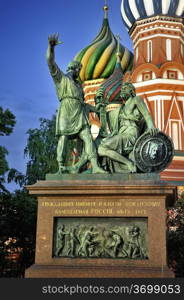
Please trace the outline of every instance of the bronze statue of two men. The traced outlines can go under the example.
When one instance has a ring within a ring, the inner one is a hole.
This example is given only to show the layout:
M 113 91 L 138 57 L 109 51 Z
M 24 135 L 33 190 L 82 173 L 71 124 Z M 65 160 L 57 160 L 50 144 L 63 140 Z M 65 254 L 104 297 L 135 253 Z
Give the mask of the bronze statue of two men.
M 82 67 L 81 63 L 73 60 L 68 66 L 67 72 L 65 75 L 57 65 L 55 61 L 55 55 L 54 51 L 55 47 L 60 44 L 58 35 L 50 35 L 48 39 L 47 60 L 51 75 L 54 81 L 58 98 L 60 102 L 60 106 L 57 113 L 56 124 L 56 135 L 58 136 L 57 159 L 59 168 L 58 173 L 79 173 L 82 166 L 89 162 L 91 163 L 92 173 L 106 173 L 110 172 L 129 173 L 133 173 L 137 170 L 133 155 L 133 149 L 136 142 L 141 133 L 140 125 L 143 120 L 146 125 L 146 131 L 152 136 L 158 135 L 159 130 L 154 125 L 150 114 L 146 106 L 141 97 L 136 96 L 134 86 L 130 83 L 123 83 L 121 89 L 122 105 L 118 108 L 114 114 L 114 119 L 113 124 L 108 124 L 111 131 L 107 137 L 101 139 L 97 148 L 91 133 L 88 115 L 89 111 L 98 113 L 103 103 L 99 101 L 96 107 L 85 103 L 82 86 L 78 79 L 80 71 Z M 80 161 L 72 167 L 67 167 L 65 161 L 68 138 L 77 138 L 82 139 L 83 145 L 83 149 Z M 104 158 L 112 162 L 114 167 L 103 166 L 102 162 Z M 98 100 L 104 96 L 100 89 L 96 96 Z

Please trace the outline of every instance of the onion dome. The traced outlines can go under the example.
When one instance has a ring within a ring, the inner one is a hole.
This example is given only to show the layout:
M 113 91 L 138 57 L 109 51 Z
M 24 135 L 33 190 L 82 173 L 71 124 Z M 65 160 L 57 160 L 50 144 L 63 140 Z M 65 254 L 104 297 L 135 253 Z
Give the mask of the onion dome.
M 89 46 L 86 47 L 77 54 L 74 59 L 82 63 L 82 68 L 80 74 L 80 78 L 82 82 L 86 80 L 90 80 L 102 78 L 107 78 L 113 73 L 116 63 L 116 55 L 118 43 L 116 38 L 111 31 L 109 24 L 107 15 L 108 13 L 108 6 L 104 6 L 104 10 L 105 14 L 101 29 L 99 33 Z M 121 66 L 124 73 L 128 69 L 130 65 L 132 66 L 133 55 L 128 49 L 121 45 L 120 46 L 120 50 Z
M 123 20 L 127 28 L 130 29 L 134 23 L 138 20 L 143 19 L 154 16 L 161 15 L 169 16 L 174 17 L 184 17 L 184 0 L 122 0 L 121 7 L 121 11 Z
M 102 88 L 104 92 L 103 93 L 103 97 L 106 103 L 112 104 L 116 103 L 117 105 L 118 103 L 120 104 L 122 103 L 122 99 L 120 98 L 120 94 L 123 78 L 123 71 L 121 65 L 120 58 L 117 52 L 117 61 L 112 75 L 100 85 L 100 88 Z

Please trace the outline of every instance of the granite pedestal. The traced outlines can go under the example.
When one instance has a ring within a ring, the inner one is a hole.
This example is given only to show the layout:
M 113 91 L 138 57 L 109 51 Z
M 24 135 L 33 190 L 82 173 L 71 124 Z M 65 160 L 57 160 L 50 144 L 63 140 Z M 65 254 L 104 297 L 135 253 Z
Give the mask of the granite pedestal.
M 176 187 L 160 181 L 158 176 L 147 174 L 122 175 L 118 174 L 111 175 L 90 174 L 64 175 L 56 181 L 53 175 L 49 175 L 45 181 L 39 181 L 35 184 L 27 187 L 31 195 L 36 195 L 38 199 L 38 210 L 37 229 L 36 252 L 35 264 L 26 271 L 26 278 L 60 278 L 77 278 L 81 277 L 86 278 L 131 278 L 174 277 L 174 274 L 169 269 L 167 265 L 167 245 L 166 208 L 173 206 L 176 196 Z M 103 218 L 112 223 L 117 217 L 119 222 L 126 219 L 135 222 L 141 220 L 145 220 L 147 228 L 148 254 L 147 259 L 100 258 L 66 257 L 56 257 L 53 252 L 54 246 L 54 225 L 57 218 L 61 219 L 82 218 L 95 218 L 96 227 L 100 223 Z

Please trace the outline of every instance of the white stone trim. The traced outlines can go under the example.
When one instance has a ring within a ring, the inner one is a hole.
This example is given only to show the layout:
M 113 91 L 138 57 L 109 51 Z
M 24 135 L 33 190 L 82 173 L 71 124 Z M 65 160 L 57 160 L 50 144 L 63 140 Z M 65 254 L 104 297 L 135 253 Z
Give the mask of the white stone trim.
M 135 27 L 139 26 L 145 26 L 146 23 L 148 27 L 149 26 L 151 25 L 159 22 L 164 24 L 164 26 L 166 22 L 171 23 L 174 25 L 174 24 L 178 25 L 182 25 L 184 28 L 183 22 L 182 24 L 183 19 L 180 17 L 178 22 L 178 17 L 176 18 L 168 16 L 154 16 L 149 18 L 138 20 L 136 21 L 135 25 L 138 25 L 136 26 L 134 26 L 133 30 L 131 32 L 131 37 L 132 35 Z
M 132 37 L 133 42 L 137 39 L 139 39 L 139 35 L 143 33 L 147 33 L 154 30 L 153 29 L 153 28 L 162 30 L 165 29 L 165 28 L 164 24 L 163 26 L 152 26 L 149 28 L 145 27 L 147 28 L 144 28 L 140 29 L 136 36 L 133 39 Z M 176 31 L 177 32 L 181 33 L 181 34 L 184 38 L 184 32 L 180 30 L 182 29 L 178 28 L 174 28 L 171 26 L 172 27 L 167 26 L 166 29 L 167 27 L 170 30 L 174 31 L 173 33 L 174 35 Z
M 155 84 L 168 84 L 173 85 L 171 84 L 176 85 L 183 85 L 184 88 L 184 80 L 168 79 L 156 78 L 158 79 L 154 79 L 142 82 L 134 83 L 135 88 L 146 86 L 152 85 Z M 181 91 L 184 92 L 184 90 Z
M 174 156 L 173 160 L 178 161 L 184 161 L 184 156 Z
M 166 39 L 166 57 L 167 61 L 172 61 L 172 43 L 171 39 Z
M 94 90 L 93 92 L 89 92 L 85 93 L 85 97 L 89 96 L 94 95 L 96 94 Z
M 176 150 L 180 150 L 180 144 L 181 146 L 180 141 L 181 143 L 180 134 L 180 125 L 178 121 L 170 120 L 171 124 L 171 134 L 174 145 L 174 147 Z
M 139 40 L 135 43 L 137 44 L 134 44 L 134 50 L 138 45 L 139 47 L 140 42 L 143 41 L 149 40 L 153 38 L 163 37 L 167 38 L 178 39 L 184 44 L 184 39 L 183 39 L 179 36 L 172 35 L 162 34 L 156 34 L 146 37 L 137 39 Z
M 139 47 L 140 46 L 136 47 L 135 51 L 135 55 L 136 63 L 138 61 L 139 53 Z
M 148 95 L 153 93 L 151 92 L 144 92 L 142 93 L 137 93 L 137 96 L 142 96 L 143 98 L 145 94 L 147 97 L 148 102 L 151 102 L 156 100 L 154 99 L 158 96 L 157 95 L 151 96 Z M 173 91 L 171 91 L 171 93 L 167 95 L 163 95 L 161 96 L 162 98 L 162 102 L 166 101 L 170 101 L 171 96 L 173 95 Z M 181 97 L 177 96 L 177 100 L 180 101 L 182 101 L 184 106 L 184 95 L 183 97 Z M 158 89 L 157 93 L 160 94 L 160 92 Z
M 183 130 L 184 132 L 184 126 L 183 117 L 182 117 L 180 109 L 178 105 L 176 97 L 174 97 L 175 99 L 176 104 L 179 115 L 181 124 Z
M 184 45 L 182 43 L 181 45 L 181 54 L 183 58 L 184 56 Z
M 166 169 L 163 171 L 172 172 L 184 172 L 184 169 Z
M 106 80 L 103 78 L 99 78 L 97 79 L 93 79 L 84 81 L 83 84 L 84 85 L 91 85 L 95 82 L 97 83 L 95 84 L 100 83 L 104 81 Z
M 154 103 L 154 110 L 155 122 L 155 126 L 158 127 L 158 119 L 157 110 L 156 103 L 157 105 L 156 100 L 155 98 Z
M 88 99 L 84 101 L 87 103 L 95 103 L 95 100 L 93 99 Z
M 168 127 L 169 129 L 169 134 L 173 133 L 171 131 L 171 121 L 177 121 L 177 122 L 179 121 L 183 130 L 184 132 L 184 125 L 182 116 L 179 108 L 178 105 L 176 96 L 174 96 L 173 99 L 173 101 L 172 101 L 170 109 L 167 122 L 165 131 L 167 132 Z M 172 110 L 175 102 L 177 109 L 180 119 L 181 120 L 174 119 L 169 118 L 171 117 Z M 181 143 L 181 138 L 180 141 Z M 172 100 L 172 96 L 171 99 Z M 181 135 L 181 132 L 180 133 Z
M 95 88 L 100 86 L 100 82 L 99 84 L 96 84 L 83 87 L 83 91 L 85 92 L 85 91 L 90 89 L 91 88 Z M 91 91 L 91 92 L 88 93 L 95 93 Z
M 157 120 L 157 125 L 160 130 L 162 130 L 161 121 L 161 103 L 160 96 L 157 96 L 156 103 L 154 104 L 157 104 L 157 117 L 158 115 Z
M 152 62 L 153 50 L 153 45 L 151 44 L 153 44 L 152 40 L 148 40 L 147 43 L 147 62 L 149 62 L 147 63 Z
M 164 178 L 169 179 L 167 178 L 179 180 L 180 178 L 183 182 L 184 181 L 184 177 L 181 177 L 177 176 L 179 177 L 173 176 L 162 176 L 161 174 L 161 178 Z M 166 171 L 165 169 L 164 171 Z M 176 172 L 177 172 L 177 171 L 176 170 Z

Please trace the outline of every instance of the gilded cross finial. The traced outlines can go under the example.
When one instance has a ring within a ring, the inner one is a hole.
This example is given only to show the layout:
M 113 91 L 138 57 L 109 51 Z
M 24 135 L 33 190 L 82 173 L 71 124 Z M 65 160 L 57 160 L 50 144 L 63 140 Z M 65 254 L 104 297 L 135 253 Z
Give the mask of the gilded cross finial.
M 120 51 L 120 41 L 121 39 L 119 34 L 116 35 L 117 41 L 117 51 L 116 55 L 119 61 L 120 61 L 121 52 Z
M 105 12 L 104 17 L 105 18 L 107 19 L 108 17 L 108 12 L 109 8 L 108 5 L 107 0 L 103 0 L 105 1 L 104 6 L 103 10 L 104 8 L 104 14 Z

